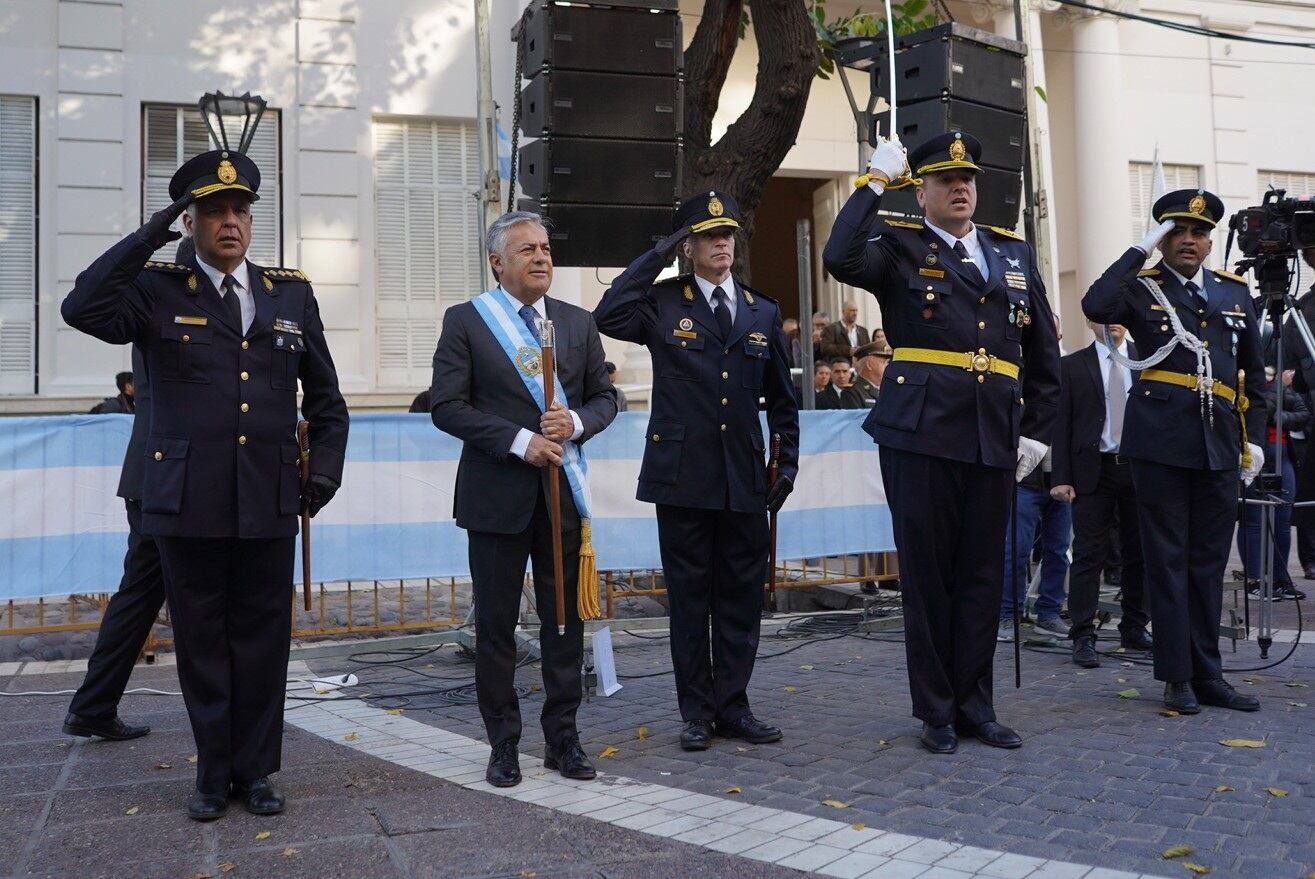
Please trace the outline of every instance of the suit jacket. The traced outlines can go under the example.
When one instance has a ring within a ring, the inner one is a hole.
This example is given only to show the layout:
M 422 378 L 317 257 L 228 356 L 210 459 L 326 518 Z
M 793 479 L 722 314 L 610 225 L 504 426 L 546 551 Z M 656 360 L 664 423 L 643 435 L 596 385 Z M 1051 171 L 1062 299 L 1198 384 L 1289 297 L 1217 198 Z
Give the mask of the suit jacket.
M 867 186 L 857 189 L 840 211 L 822 255 L 827 269 L 838 281 L 870 290 L 881 305 L 885 330 L 897 357 L 885 370 L 880 398 L 863 426 L 878 444 L 916 453 L 1000 468 L 1016 468 L 1019 434 L 1049 445 L 1059 398 L 1059 347 L 1055 323 L 1031 246 L 1010 232 L 978 225 L 976 232 L 991 269 L 985 288 L 974 282 L 942 239 L 921 223 L 884 219 L 877 214 L 882 199 Z M 983 351 L 1024 368 L 1019 378 L 897 359 L 900 347 L 917 347 L 959 353 Z
M 817 410 L 844 410 L 865 408 L 862 393 L 856 386 L 845 387 L 838 396 L 834 389 L 834 385 L 830 385 L 815 397 Z
M 264 268 L 248 262 L 256 315 L 247 333 L 242 332 L 194 256 L 185 263 L 148 262 L 154 248 L 133 232 L 80 273 L 73 288 L 60 310 L 68 325 L 115 345 L 131 343 L 141 350 L 144 369 L 133 377 L 138 388 L 149 389 L 149 426 L 141 480 L 142 530 L 146 535 L 215 538 L 273 538 L 294 536 L 299 528 L 300 484 L 296 430 L 298 381 L 304 393 L 300 411 L 310 423 L 311 472 L 341 481 L 349 421 L 311 286 L 300 271 Z M 148 412 L 139 400 L 137 422 Z
M 1052 485 L 1072 485 L 1079 496 L 1093 492 L 1100 480 L 1102 462 L 1100 443 L 1106 421 L 1106 396 L 1097 347 L 1094 343 L 1061 359 L 1061 393 L 1059 411 L 1052 448 L 1053 471 L 1051 481 Z M 1138 356 L 1135 346 L 1129 343 L 1128 357 L 1135 360 Z M 1131 381 L 1136 382 L 1139 374 L 1133 372 Z
M 843 322 L 837 321 L 824 328 L 821 336 L 820 347 L 820 358 L 829 362 L 831 358 L 836 357 L 852 358 L 853 351 L 857 348 L 869 344 L 870 340 L 869 332 L 865 327 L 856 324 L 857 345 L 851 345 Z
M 522 428 L 538 434 L 542 412 L 517 371 L 471 301 L 450 307 L 444 314 L 442 332 L 433 359 L 433 382 L 430 390 L 432 419 L 437 428 L 463 441 L 455 488 L 454 511 L 457 526 L 468 530 L 504 534 L 520 533 L 529 526 L 541 486 L 546 486 L 547 469 L 534 467 L 510 452 L 513 442 Z M 608 426 L 618 413 L 615 391 L 607 377 L 601 340 L 588 310 L 547 297 L 544 310 L 555 327 L 557 373 L 571 409 L 578 414 L 584 431 L 577 441 L 582 444 Z M 579 517 L 563 474 L 562 483 L 562 523 L 566 530 L 577 526 Z
M 1123 324 L 1147 352 L 1158 350 L 1172 338 L 1172 326 L 1164 311 L 1140 280 L 1144 277 L 1158 284 L 1184 327 L 1208 345 L 1214 378 L 1235 389 L 1239 368 L 1248 376 L 1250 407 L 1246 415 L 1248 437 L 1252 443 L 1264 437 L 1265 405 L 1259 392 L 1264 376 L 1259 331 L 1246 284 L 1233 276 L 1213 271 L 1204 272 L 1208 304 L 1186 290 L 1174 275 L 1160 265 L 1140 272 L 1147 256 L 1138 248 L 1131 248 L 1092 284 L 1082 300 L 1083 311 L 1093 322 Z M 1221 471 L 1239 468 L 1240 430 L 1236 406 L 1212 394 L 1213 420 L 1202 416 L 1199 394 L 1192 389 L 1139 379 L 1133 386 L 1125 416 L 1121 452 L 1131 457 L 1177 467 Z M 1196 357 L 1179 345 L 1156 369 L 1195 375 Z
M 797 476 L 799 424 L 779 306 L 768 297 L 735 279 L 736 312 L 729 338 L 722 338 L 716 319 L 692 275 L 654 283 L 669 260 L 655 249 L 638 257 L 608 288 L 594 312 L 600 330 L 611 337 L 648 346 L 655 375 L 650 407 L 651 413 L 637 493 L 638 500 L 669 505 L 764 514 L 767 485 L 766 445 L 759 416 L 759 398 L 765 396 L 769 430 L 781 437 L 780 473 L 793 479 Z

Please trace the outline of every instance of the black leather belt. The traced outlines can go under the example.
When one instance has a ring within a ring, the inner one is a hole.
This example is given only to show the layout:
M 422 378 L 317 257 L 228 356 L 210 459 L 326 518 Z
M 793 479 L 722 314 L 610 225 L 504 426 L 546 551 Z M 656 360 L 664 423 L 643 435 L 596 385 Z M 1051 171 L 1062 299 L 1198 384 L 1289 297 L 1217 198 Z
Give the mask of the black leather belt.
M 1117 465 L 1124 465 L 1130 463 L 1130 459 L 1119 453 L 1106 453 L 1102 452 L 1101 455 L 1104 460 L 1111 462 Z

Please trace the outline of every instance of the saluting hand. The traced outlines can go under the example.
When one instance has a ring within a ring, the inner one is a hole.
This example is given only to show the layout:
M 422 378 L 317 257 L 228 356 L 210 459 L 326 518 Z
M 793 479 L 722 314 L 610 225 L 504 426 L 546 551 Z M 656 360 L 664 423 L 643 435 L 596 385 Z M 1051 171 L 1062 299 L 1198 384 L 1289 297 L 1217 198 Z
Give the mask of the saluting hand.
M 140 228 L 138 233 L 142 240 L 150 244 L 156 249 L 182 237 L 182 233 L 171 229 L 171 225 L 182 213 L 192 201 L 192 196 L 188 192 L 168 206 L 153 214 L 149 220 Z
M 1173 219 L 1166 219 L 1149 231 L 1144 239 L 1136 246 L 1144 252 L 1149 255 L 1163 239 L 1170 232 L 1175 228 L 1177 222 Z
M 554 401 L 551 407 L 541 417 L 540 432 L 546 439 L 558 444 L 568 441 L 574 433 L 575 425 L 569 411 L 558 402 Z
M 562 446 L 538 434 L 532 435 L 524 456 L 525 461 L 533 466 L 541 468 L 550 465 L 561 466 Z
M 691 226 L 687 225 L 681 229 L 662 239 L 655 245 L 654 249 L 665 256 L 670 256 L 675 250 L 681 242 L 691 234 Z

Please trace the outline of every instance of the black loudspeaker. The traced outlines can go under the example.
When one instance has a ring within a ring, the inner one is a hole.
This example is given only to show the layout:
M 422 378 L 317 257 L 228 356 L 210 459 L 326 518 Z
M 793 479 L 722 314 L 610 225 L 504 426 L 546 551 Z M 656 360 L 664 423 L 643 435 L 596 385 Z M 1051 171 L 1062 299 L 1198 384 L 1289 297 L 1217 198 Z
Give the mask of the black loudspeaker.
M 977 175 L 978 204 L 973 219 L 974 223 L 1012 229 L 1018 224 L 1020 210 L 1022 175 L 1018 171 L 992 167 L 983 165 L 983 173 Z M 904 189 L 888 191 L 882 197 L 880 206 L 881 210 L 921 217 L 923 213 L 917 202 L 913 186 Z
M 683 128 L 682 84 L 678 77 L 646 76 L 576 71 L 545 70 L 533 78 L 522 92 L 521 130 L 528 136 L 550 135 L 675 141 Z
M 670 204 L 673 200 L 679 175 L 680 151 L 675 141 L 642 141 L 548 136 L 541 138 L 521 148 L 519 152 L 519 182 L 525 194 L 533 198 L 549 198 L 558 203 L 636 204 Z
M 956 23 L 948 23 L 899 38 L 896 44 L 896 98 L 899 105 L 948 96 L 983 104 L 1017 113 L 1024 113 L 1026 104 L 1024 66 L 1026 45 Z M 889 63 L 883 50 L 875 58 L 872 70 L 872 93 L 885 96 L 889 94 Z
M 654 246 L 669 230 L 674 205 L 564 204 L 542 200 L 524 199 L 517 204 L 520 209 L 535 212 L 548 220 L 553 262 L 555 266 L 580 266 L 623 267 Z
M 900 140 L 911 149 L 937 135 L 953 129 L 969 132 L 982 142 L 981 162 L 1004 168 L 1021 168 L 1025 158 L 1025 117 L 1021 114 L 950 97 L 943 97 L 908 105 L 900 105 L 897 113 Z M 889 112 L 873 116 L 873 135 L 870 141 L 875 147 L 877 134 L 889 137 Z
M 540 0 L 528 8 L 523 20 L 524 58 L 523 75 L 529 78 L 546 68 L 657 75 L 675 75 L 680 71 L 683 59 L 680 24 L 674 1 L 670 2 L 673 11 L 653 13 L 648 4 L 641 8 L 603 8 L 559 5 L 549 0 Z

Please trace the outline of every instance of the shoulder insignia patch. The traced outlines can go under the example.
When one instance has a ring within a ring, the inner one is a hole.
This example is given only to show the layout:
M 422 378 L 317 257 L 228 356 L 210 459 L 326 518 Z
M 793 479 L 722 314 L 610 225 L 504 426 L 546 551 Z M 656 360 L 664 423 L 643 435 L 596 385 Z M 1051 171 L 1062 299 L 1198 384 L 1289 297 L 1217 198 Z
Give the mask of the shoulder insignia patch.
M 988 226 L 987 228 L 1001 236 L 1021 241 L 1025 241 L 1026 239 L 1012 230 L 996 226 Z
M 149 261 L 145 264 L 144 268 L 152 270 L 180 274 L 190 273 L 191 269 L 189 267 L 175 263 L 158 261 Z
M 1212 269 L 1214 274 L 1222 278 L 1245 284 L 1247 283 L 1245 278 L 1234 273 L 1218 269 Z
M 921 222 L 897 220 L 893 219 L 883 218 L 886 225 L 895 228 L 903 228 L 919 230 L 923 228 L 923 224 Z
M 302 271 L 296 269 L 282 268 L 265 268 L 264 274 L 275 281 L 280 282 L 299 281 L 309 283 L 309 280 Z
M 1141 270 L 1137 273 L 1139 277 L 1151 277 L 1158 276 L 1161 271 L 1157 268 L 1147 268 Z

